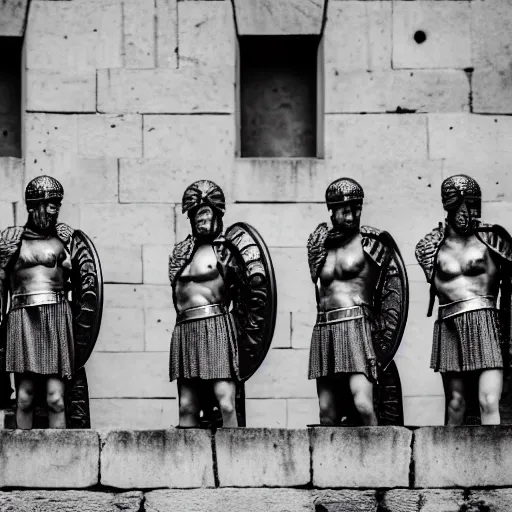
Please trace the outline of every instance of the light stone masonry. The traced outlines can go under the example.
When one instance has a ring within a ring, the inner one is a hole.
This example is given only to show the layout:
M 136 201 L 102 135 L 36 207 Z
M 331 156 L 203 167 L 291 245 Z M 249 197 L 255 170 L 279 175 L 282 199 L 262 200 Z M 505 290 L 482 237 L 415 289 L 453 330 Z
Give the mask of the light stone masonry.
M 408 490 L 397 489 L 387 491 L 384 496 L 383 504 L 389 512 L 460 512 L 464 499 L 463 490 Z
M 176 313 L 174 307 L 169 308 L 155 308 L 147 309 L 145 313 L 145 346 L 144 350 L 148 352 L 169 352 L 170 348 L 170 342 L 172 334 L 176 321 Z
M 156 61 L 157 67 L 166 68 L 177 68 L 177 62 L 178 43 L 177 36 L 177 0 L 155 0 L 156 48 Z
M 174 245 L 161 245 L 145 244 L 142 249 L 143 281 L 146 284 L 170 285 L 168 272 L 169 258 L 173 251 Z
M 319 404 L 318 399 L 314 398 L 308 399 L 287 399 L 287 428 L 303 428 L 308 425 L 318 424 L 319 420 Z
M 24 153 L 31 159 L 31 154 L 37 152 L 44 152 L 49 155 L 61 153 L 78 153 L 78 128 L 77 115 L 52 114 L 36 113 L 25 113 L 24 140 L 25 140 Z
M 137 2 L 126 2 L 122 3 L 123 23 L 124 61 L 124 67 L 138 69 L 155 67 L 155 62 L 156 58 L 155 53 L 155 15 L 155 0 L 140 0 Z
M 25 29 L 26 16 L 27 12 L 27 4 L 30 0 L 4 0 L 0 5 L 0 37 L 22 37 Z
M 140 352 L 144 351 L 144 326 L 145 322 L 143 310 L 134 308 L 104 308 L 102 319 L 102 327 L 95 348 L 95 352 Z
M 103 278 L 105 283 L 142 283 L 142 263 L 141 254 L 142 250 L 141 246 L 136 244 L 124 245 L 105 245 L 102 243 L 95 243 L 102 267 Z M 90 238 L 98 230 L 94 230 L 94 232 L 87 232 Z
M 13 157 L 0 157 L 0 201 L 5 202 L 14 202 L 21 201 L 23 192 L 22 188 L 23 180 L 23 174 L 24 168 L 22 159 Z
M 248 399 L 245 404 L 246 410 L 246 426 L 250 428 L 274 428 L 279 429 L 288 428 L 287 421 L 287 417 L 286 400 L 282 399 Z

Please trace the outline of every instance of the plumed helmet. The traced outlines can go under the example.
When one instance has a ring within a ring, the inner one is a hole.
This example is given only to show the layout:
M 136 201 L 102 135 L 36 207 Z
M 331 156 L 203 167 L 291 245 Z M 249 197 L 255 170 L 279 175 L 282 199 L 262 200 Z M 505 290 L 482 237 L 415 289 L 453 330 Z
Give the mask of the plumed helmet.
M 329 185 L 326 191 L 325 195 L 327 206 L 330 210 L 334 205 L 348 202 L 363 202 L 364 194 L 362 187 L 353 179 L 344 177 L 336 180 Z
M 60 182 L 52 177 L 45 175 L 39 176 L 30 181 L 27 186 L 25 192 L 25 200 L 27 205 L 38 202 L 53 199 L 59 200 L 59 202 L 63 200 L 64 190 Z
M 209 180 L 199 180 L 192 184 L 185 190 L 182 201 L 182 213 L 186 213 L 193 209 L 203 205 L 209 205 L 223 216 L 225 212 L 225 197 L 221 188 L 213 182 Z
M 451 210 L 457 208 L 467 198 L 480 201 L 481 199 L 481 189 L 477 182 L 472 178 L 466 175 L 461 174 L 449 177 L 442 182 L 441 189 L 441 195 L 443 206 L 445 210 Z

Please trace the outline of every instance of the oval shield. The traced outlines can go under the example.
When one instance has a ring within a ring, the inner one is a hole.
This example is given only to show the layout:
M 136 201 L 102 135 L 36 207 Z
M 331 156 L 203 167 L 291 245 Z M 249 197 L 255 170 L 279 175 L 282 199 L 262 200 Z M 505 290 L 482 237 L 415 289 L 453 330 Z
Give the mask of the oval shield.
M 77 230 L 72 234 L 71 247 L 72 270 L 71 274 L 73 323 L 75 348 L 75 372 L 84 366 L 93 350 L 100 330 L 103 306 L 103 281 L 101 267 L 97 252 L 92 242 L 84 232 Z
M 233 304 L 233 313 L 239 329 L 239 360 L 240 380 L 244 381 L 250 378 L 261 364 L 269 349 L 274 333 L 277 311 L 277 290 L 274 270 L 269 251 L 261 236 L 255 228 L 246 223 L 240 222 L 228 227 L 225 237 L 236 257 L 237 273 L 241 281 L 239 294 Z

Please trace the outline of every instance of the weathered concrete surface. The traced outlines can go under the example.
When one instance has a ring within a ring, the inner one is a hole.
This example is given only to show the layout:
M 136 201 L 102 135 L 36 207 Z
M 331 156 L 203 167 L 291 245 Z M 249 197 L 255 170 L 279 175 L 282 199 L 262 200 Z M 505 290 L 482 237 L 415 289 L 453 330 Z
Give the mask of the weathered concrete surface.
M 173 429 L 171 430 L 124 431 L 113 431 L 102 436 L 101 469 L 101 485 L 121 488 L 147 488 L 164 487 L 179 488 L 214 487 L 213 465 L 210 432 L 198 429 L 190 430 Z
M 313 485 L 320 488 L 333 487 L 390 487 L 399 486 L 407 487 L 409 483 L 409 472 L 412 432 L 402 427 L 370 427 L 348 428 L 317 427 L 310 429 L 312 448 Z
M 512 426 L 487 426 L 483 428 L 475 427 L 425 427 L 416 431 L 414 441 L 415 485 L 419 487 L 438 487 L 503 486 L 512 485 Z
M 459 512 L 466 509 L 461 508 L 464 502 L 463 490 L 439 490 L 433 489 L 417 491 L 399 489 L 386 491 L 382 504 L 385 508 L 386 512 Z
M 489 511 L 494 512 L 509 512 L 512 508 L 512 489 L 496 489 L 494 490 L 471 490 L 467 499 L 466 502 L 468 506 L 468 510 Z M 474 508 L 469 508 L 470 505 Z
M 99 437 L 96 432 L 87 430 L 34 430 L 28 431 L 16 430 L 12 431 L 0 430 L 0 487 L 61 488 L 86 488 L 97 484 L 99 476 Z
M 0 4 L 0 37 L 22 37 L 24 33 L 27 10 L 27 6 L 30 0 L 3 0 Z
M 309 451 L 309 438 L 307 430 L 263 429 L 221 429 L 215 435 L 219 481 L 221 487 L 288 487 L 305 485 L 310 482 Z
M 42 491 L 22 491 L 0 492 L 0 512 L 52 512 L 56 511 L 63 512 L 117 512 L 121 510 L 128 512 L 140 512 L 143 496 L 141 491 L 135 491 L 117 494 L 101 492 L 79 491 L 72 490 L 68 491 Z
M 319 493 L 314 501 L 315 507 L 315 512 L 377 512 L 378 507 L 375 490 L 362 491 L 346 490 L 344 491 L 327 491 Z
M 168 490 L 161 490 L 145 493 L 145 512 L 232 512 L 236 511 L 259 512 L 313 512 L 315 492 L 308 490 L 274 489 L 199 489 L 182 491 Z

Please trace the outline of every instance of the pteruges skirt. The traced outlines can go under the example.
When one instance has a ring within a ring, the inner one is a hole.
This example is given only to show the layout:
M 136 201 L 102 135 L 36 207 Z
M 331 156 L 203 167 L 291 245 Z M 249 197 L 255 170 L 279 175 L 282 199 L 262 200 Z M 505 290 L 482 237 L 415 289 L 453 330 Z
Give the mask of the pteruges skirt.
M 461 372 L 497 368 L 503 368 L 503 361 L 500 343 L 500 329 L 498 313 L 498 309 L 480 309 L 462 313 L 442 320 L 438 318 L 434 325 L 432 354 L 431 359 L 431 368 L 440 372 Z
M 59 303 L 17 308 L 10 311 L 8 315 L 7 330 L 6 372 L 31 373 L 46 375 L 57 375 L 65 379 L 71 379 L 73 372 L 74 351 L 72 311 L 68 302 L 64 301 Z
M 326 323 L 318 320 L 313 330 L 311 342 L 309 365 L 309 379 L 316 379 L 322 377 L 333 376 L 340 373 L 363 373 L 370 380 L 377 381 L 376 362 L 376 357 L 372 342 L 371 331 L 371 314 L 366 306 L 358 306 L 350 308 L 341 308 L 331 312 L 340 312 L 344 318 Z M 324 313 L 320 312 L 319 318 Z
M 170 381 L 180 378 L 190 379 L 195 378 L 208 380 L 215 379 L 236 379 L 238 374 L 238 359 L 236 327 L 231 312 L 226 312 L 225 314 L 211 317 L 198 319 L 176 324 L 172 335 L 170 351 Z

